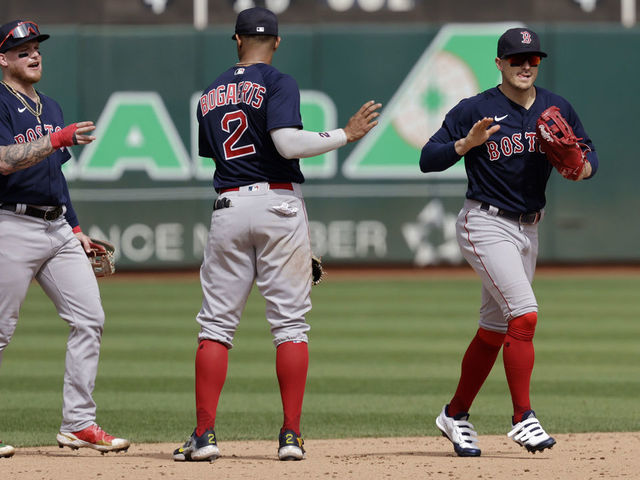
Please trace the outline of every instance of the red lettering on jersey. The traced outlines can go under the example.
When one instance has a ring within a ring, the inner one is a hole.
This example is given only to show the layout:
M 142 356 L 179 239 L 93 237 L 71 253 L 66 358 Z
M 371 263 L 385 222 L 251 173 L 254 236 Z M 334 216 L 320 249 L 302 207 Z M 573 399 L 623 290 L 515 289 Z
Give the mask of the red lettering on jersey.
M 23 134 L 19 134 L 15 136 L 14 137 L 15 143 L 18 144 L 22 144 L 26 143 L 26 139 L 24 135 Z
M 41 125 L 36 125 L 35 129 L 37 134 L 38 138 L 41 138 L 43 136 L 42 129 Z
M 528 152 L 535 152 L 536 150 L 536 133 L 534 132 L 525 132 L 525 136 L 528 143 Z
M 202 95 L 200 99 L 201 116 L 202 114 L 203 118 L 209 111 L 210 110 L 208 102 L 208 97 L 211 92 L 209 92 L 209 94 Z
M 502 152 L 504 156 L 510 156 L 513 152 L 513 146 L 509 137 L 505 136 L 506 137 L 502 137 L 500 143 Z
M 225 95 L 225 90 L 226 86 L 224 85 L 220 85 L 215 89 L 216 95 L 215 94 L 216 99 L 215 104 L 216 107 L 220 106 L 225 105 L 226 100 Z
M 238 104 L 237 103 L 238 100 L 237 95 L 237 86 L 235 83 L 231 83 L 227 85 L 226 105 Z
M 242 102 L 246 104 L 250 104 L 251 98 L 251 96 L 253 92 L 253 87 L 254 89 L 252 82 L 245 81 L 242 85 Z
M 521 134 L 519 133 L 514 133 L 512 136 L 512 141 L 514 145 L 514 148 L 513 153 L 515 154 L 519 154 L 523 152 L 524 150 L 524 146 L 520 140 L 521 140 Z
M 256 108 L 260 108 L 262 104 L 264 99 L 263 94 L 267 92 L 266 91 L 265 87 L 261 86 L 262 85 L 255 84 L 256 90 L 255 88 L 255 93 L 253 102 L 251 104 L 252 107 Z
M 30 128 L 26 131 L 26 133 L 27 141 L 32 142 L 30 141 L 34 141 L 38 138 L 34 129 Z
M 495 161 L 499 159 L 500 157 L 500 152 L 498 148 L 498 144 L 494 141 L 487 141 L 485 145 L 487 146 L 487 150 L 489 155 L 489 160 L 491 161 Z
M 211 89 L 206 96 L 207 98 L 206 102 L 208 107 L 208 111 L 210 111 L 216 108 L 216 93 L 215 89 Z
M 225 132 L 230 133 L 229 137 L 223 142 L 226 160 L 230 160 L 247 155 L 254 154 L 256 150 L 254 145 L 250 144 L 242 146 L 237 145 L 244 132 L 248 129 L 248 120 L 245 112 L 241 110 L 235 110 L 237 111 L 226 113 L 221 120 L 221 127 Z M 235 128 L 231 132 L 231 126 L 232 122 L 236 124 Z
M 49 124 L 45 124 L 44 127 L 46 134 L 48 134 L 53 133 L 54 129 L 54 127 L 53 126 Z

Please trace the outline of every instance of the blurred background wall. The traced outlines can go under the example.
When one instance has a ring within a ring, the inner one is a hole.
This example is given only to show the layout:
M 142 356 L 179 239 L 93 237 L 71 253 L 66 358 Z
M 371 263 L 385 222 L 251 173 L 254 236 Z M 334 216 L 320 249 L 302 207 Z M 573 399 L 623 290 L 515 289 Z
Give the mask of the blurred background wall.
M 40 0 L 2 0 L 3 14 L 8 18 L 17 18 L 23 16 L 38 18 L 42 23 L 103 24 L 107 25 L 130 24 L 193 24 L 194 11 L 206 4 L 207 23 L 211 25 L 233 23 L 237 12 L 253 6 L 265 6 L 278 14 L 281 23 L 296 23 L 315 24 L 331 22 L 341 23 L 368 22 L 436 23 L 463 22 L 489 22 L 518 20 L 522 21 L 551 23 L 566 22 L 578 23 L 607 22 L 620 22 L 622 9 L 633 9 L 634 2 L 615 0 L 485 0 L 481 2 L 474 0 L 240 0 L 68 0 L 62 1 Z
M 304 187 L 314 251 L 330 264 L 434 265 L 463 263 L 455 241 L 454 222 L 467 186 L 462 164 L 441 175 L 419 173 L 420 148 L 439 126 L 445 114 L 458 100 L 500 83 L 494 63 L 496 39 L 508 27 L 526 24 L 538 32 L 549 57 L 543 62 L 537 84 L 569 98 L 594 142 L 602 165 L 595 179 L 574 184 L 553 173 L 547 192 L 546 218 L 542 221 L 540 262 L 597 263 L 637 263 L 640 259 L 640 197 L 637 185 L 640 171 L 636 148 L 637 125 L 640 29 L 621 24 L 622 3 L 614 0 L 496 1 L 340 0 L 258 2 L 278 12 L 283 40 L 273 65 L 297 79 L 301 90 L 304 128 L 319 131 L 343 126 L 360 105 L 371 98 L 384 104 L 380 124 L 365 140 L 332 153 L 303 161 Z M 18 18 L 35 20 L 52 38 L 41 45 L 45 74 L 37 88 L 62 104 L 66 121 L 96 120 L 98 141 L 88 147 L 73 147 L 73 159 L 65 167 L 74 203 L 85 231 L 108 239 L 117 245 L 121 269 L 190 268 L 200 264 L 215 193 L 211 186 L 213 162 L 197 157 L 195 111 L 201 91 L 236 60 L 235 45 L 230 39 L 237 10 L 252 6 L 254 2 L 210 0 L 194 28 L 194 8 L 203 12 L 198 0 L 125 0 L 57 2 L 2 0 L 2 23 Z

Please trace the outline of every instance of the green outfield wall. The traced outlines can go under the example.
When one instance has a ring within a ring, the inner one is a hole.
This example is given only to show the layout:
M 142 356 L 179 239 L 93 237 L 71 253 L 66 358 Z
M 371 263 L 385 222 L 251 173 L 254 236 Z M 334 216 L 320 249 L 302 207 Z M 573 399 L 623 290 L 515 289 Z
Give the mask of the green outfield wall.
M 440 124 L 445 113 L 462 98 L 496 85 L 500 80 L 494 64 L 496 38 L 511 24 L 491 24 L 324 26 L 281 25 L 282 43 L 273 65 L 297 78 L 301 91 L 304 128 L 320 131 L 345 125 L 350 116 L 369 98 L 384 103 L 379 125 L 359 144 L 350 144 L 336 152 L 303 161 L 304 185 L 314 251 L 330 263 L 431 265 L 462 262 L 454 236 L 454 221 L 467 185 L 461 164 L 442 174 L 421 174 L 418 165 L 420 148 Z M 178 268 L 200 265 L 215 193 L 212 188 L 213 162 L 197 157 L 195 111 L 200 93 L 218 74 L 236 61 L 235 45 L 230 39 L 231 26 L 199 32 L 186 27 L 56 27 L 44 28 L 53 37 L 41 45 L 45 74 L 38 88 L 61 103 L 67 121 L 96 120 L 98 140 L 88 147 L 73 147 L 73 158 L 65 167 L 73 201 L 85 232 L 109 239 L 118 247 L 120 268 Z M 638 92 L 640 30 L 612 26 L 535 26 L 550 57 L 542 63 L 538 84 L 563 95 L 573 103 L 597 148 L 601 167 L 595 179 L 574 184 L 554 173 L 549 183 L 547 212 L 541 227 L 541 262 L 636 262 L 640 260 L 640 197 L 637 184 L 640 174 L 637 145 L 640 104 Z

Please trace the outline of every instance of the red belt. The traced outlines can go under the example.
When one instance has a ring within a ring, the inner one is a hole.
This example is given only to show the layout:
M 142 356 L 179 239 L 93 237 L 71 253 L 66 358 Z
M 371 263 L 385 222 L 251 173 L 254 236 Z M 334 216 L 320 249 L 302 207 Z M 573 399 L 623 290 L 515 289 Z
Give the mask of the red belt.
M 270 181 L 269 186 L 271 190 L 278 189 L 290 190 L 294 190 L 293 185 L 290 183 L 271 183 Z M 232 187 L 230 188 L 224 188 L 220 190 L 220 194 L 233 191 L 239 191 L 241 187 Z

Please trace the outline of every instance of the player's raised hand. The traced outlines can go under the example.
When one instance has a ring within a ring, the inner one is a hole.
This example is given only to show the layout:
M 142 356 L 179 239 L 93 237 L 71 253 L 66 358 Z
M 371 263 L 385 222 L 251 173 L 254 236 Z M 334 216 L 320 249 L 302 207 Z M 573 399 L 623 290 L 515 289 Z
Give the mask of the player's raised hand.
M 81 144 L 88 144 L 95 140 L 95 136 L 84 134 L 94 130 L 96 125 L 91 121 L 85 121 L 71 124 L 60 130 L 50 134 L 51 145 L 55 149 Z
M 77 128 L 75 133 L 76 137 L 77 144 L 88 144 L 94 141 L 96 137 L 92 135 L 84 135 L 96 129 L 96 127 L 92 121 L 84 121 L 76 124 Z
M 344 129 L 347 138 L 347 142 L 353 142 L 358 140 L 368 133 L 372 128 L 378 124 L 378 120 L 373 120 L 380 115 L 377 111 L 382 105 L 372 100 L 367 102 L 352 116 Z
M 456 141 L 455 146 L 455 150 L 459 155 L 463 155 L 473 148 L 480 145 L 484 144 L 490 137 L 492 135 L 500 129 L 499 125 L 490 126 L 494 121 L 494 119 L 490 117 L 485 117 L 482 119 L 477 121 L 472 127 L 465 138 Z

